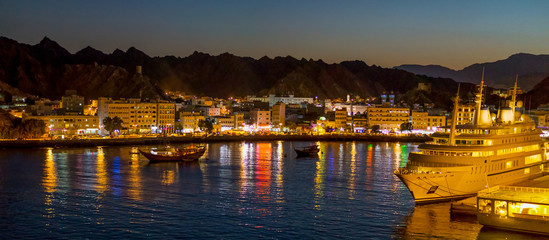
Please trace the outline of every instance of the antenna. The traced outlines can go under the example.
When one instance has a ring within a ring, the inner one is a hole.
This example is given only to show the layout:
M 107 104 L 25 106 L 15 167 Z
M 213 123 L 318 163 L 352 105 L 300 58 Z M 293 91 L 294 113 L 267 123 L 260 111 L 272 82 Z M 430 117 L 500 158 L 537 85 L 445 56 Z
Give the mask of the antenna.
M 485 67 L 483 66 L 482 70 L 481 85 L 483 84 L 484 80 Z
M 484 84 L 484 67 L 483 67 L 481 83 L 480 84 L 479 91 L 476 95 L 475 103 L 476 103 L 474 115 L 473 124 L 475 125 L 479 125 L 480 123 L 480 114 L 482 103 L 483 92 Z
M 511 103 L 510 103 L 512 111 L 513 117 L 512 121 L 514 122 L 515 111 L 516 105 L 516 96 L 517 90 L 518 74 L 516 74 L 516 79 L 514 85 L 514 90 L 513 88 Z
M 449 140 L 448 145 L 452 145 L 454 143 L 456 123 L 457 121 L 457 115 L 459 106 L 459 97 L 460 85 L 458 82 L 458 88 L 456 96 L 454 100 L 454 109 L 452 117 L 452 123 L 450 131 Z

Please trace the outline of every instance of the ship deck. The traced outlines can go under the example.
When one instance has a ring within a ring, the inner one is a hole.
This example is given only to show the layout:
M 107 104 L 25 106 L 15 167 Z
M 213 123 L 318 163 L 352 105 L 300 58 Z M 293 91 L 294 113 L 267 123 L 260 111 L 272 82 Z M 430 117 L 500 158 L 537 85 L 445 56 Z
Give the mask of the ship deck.
M 479 192 L 478 195 L 479 198 L 483 198 L 505 200 L 519 202 L 524 202 L 545 204 L 549 204 L 549 188 L 519 187 L 521 186 L 497 186 Z

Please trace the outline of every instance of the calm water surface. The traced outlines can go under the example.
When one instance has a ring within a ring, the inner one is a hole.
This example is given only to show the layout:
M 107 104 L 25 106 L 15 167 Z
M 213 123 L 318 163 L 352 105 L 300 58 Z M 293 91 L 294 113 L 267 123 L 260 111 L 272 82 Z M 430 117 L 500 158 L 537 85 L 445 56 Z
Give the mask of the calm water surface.
M 305 238 L 326 239 L 343 238 L 378 239 L 529 239 L 538 237 L 484 228 L 473 218 L 454 219 L 450 217 L 448 203 L 415 207 L 412 197 L 403 184 L 391 172 L 406 163 L 408 153 L 418 149 L 415 144 L 352 142 L 318 142 L 322 151 L 317 158 L 296 158 L 293 148 L 314 144 L 310 142 L 279 142 L 209 144 L 204 158 L 195 163 L 166 163 L 150 164 L 143 156 L 129 154 L 130 147 L 108 147 L 61 149 L 0 150 L 0 238 L 198 238 Z

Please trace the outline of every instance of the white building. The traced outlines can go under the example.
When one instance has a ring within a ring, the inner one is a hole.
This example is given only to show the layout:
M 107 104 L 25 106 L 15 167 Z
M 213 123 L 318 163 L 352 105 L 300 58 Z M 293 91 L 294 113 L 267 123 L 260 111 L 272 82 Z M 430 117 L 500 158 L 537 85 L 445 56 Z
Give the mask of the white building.
M 247 101 L 252 102 L 254 101 L 269 102 L 269 107 L 271 107 L 277 103 L 282 102 L 286 104 L 300 104 L 305 102 L 311 104 L 315 101 L 312 97 L 296 97 L 293 95 L 284 96 L 278 97 L 273 94 L 271 94 L 267 97 L 261 97 L 249 96 L 247 97 Z

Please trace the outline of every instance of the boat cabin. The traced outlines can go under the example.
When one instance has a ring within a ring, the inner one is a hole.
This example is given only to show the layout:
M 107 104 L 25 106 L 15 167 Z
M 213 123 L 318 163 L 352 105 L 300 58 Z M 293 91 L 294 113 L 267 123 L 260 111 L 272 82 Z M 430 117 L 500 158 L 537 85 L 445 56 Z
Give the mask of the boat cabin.
M 477 216 L 479 223 L 487 226 L 504 229 L 531 233 L 549 235 L 549 188 L 535 188 L 523 187 L 501 186 L 498 186 L 480 191 L 477 198 Z

